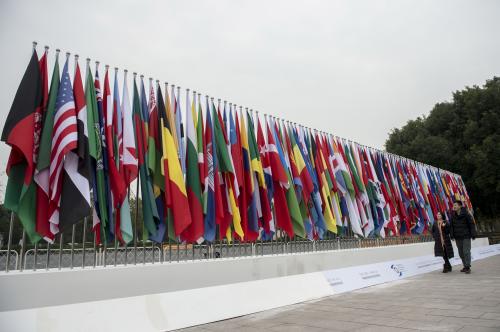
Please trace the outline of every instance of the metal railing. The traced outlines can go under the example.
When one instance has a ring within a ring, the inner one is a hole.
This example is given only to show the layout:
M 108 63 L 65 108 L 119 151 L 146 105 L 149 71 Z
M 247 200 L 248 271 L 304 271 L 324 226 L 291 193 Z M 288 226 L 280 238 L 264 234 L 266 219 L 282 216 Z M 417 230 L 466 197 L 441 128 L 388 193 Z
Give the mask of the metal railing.
M 290 254 L 298 254 L 314 252 L 344 250 L 428 242 L 433 240 L 429 235 L 404 236 L 381 238 L 368 238 L 342 237 L 328 234 L 327 238 L 319 240 L 291 239 L 285 236 L 276 236 L 271 240 L 267 241 L 247 242 L 220 240 L 214 243 L 195 244 L 177 243 L 164 243 L 160 244 L 144 241 L 143 246 L 129 247 L 118 247 L 95 246 L 94 243 L 78 244 L 73 241 L 67 244 L 60 241 L 56 244 L 48 245 L 44 248 L 39 248 L 40 245 L 28 247 L 26 244 L 10 248 L 10 256 L 5 249 L 0 252 L 0 269 L 7 272 L 12 271 L 37 270 L 80 269 L 147 264 L 159 264 L 194 261 L 217 259 L 233 259 L 249 257 Z

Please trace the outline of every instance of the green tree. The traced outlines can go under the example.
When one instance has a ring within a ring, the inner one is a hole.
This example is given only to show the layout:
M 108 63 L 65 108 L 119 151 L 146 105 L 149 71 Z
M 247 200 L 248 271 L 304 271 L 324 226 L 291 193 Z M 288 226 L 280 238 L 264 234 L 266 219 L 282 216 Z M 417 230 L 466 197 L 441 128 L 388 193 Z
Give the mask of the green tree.
M 486 217 L 500 217 L 500 76 L 486 81 L 482 87 L 477 86 L 469 87 L 454 93 L 452 101 L 436 104 L 428 116 L 424 116 L 409 121 L 400 129 L 396 128 L 391 131 L 385 145 L 387 151 L 461 174 L 477 213 Z

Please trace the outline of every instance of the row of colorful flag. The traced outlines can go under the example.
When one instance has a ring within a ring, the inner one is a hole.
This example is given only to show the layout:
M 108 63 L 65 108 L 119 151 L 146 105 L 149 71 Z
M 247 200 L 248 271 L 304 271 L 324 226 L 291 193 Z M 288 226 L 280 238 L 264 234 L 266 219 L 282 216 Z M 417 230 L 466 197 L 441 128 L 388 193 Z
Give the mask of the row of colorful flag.
M 16 213 L 31 241 L 54 241 L 56 234 L 86 218 L 91 218 L 97 243 L 116 240 L 125 245 L 134 239 L 129 198 L 132 186 L 136 183 L 142 216 L 143 238 L 159 242 L 169 239 L 192 243 L 222 239 L 248 241 L 272 239 L 278 230 L 289 237 L 320 239 L 328 232 L 339 234 L 349 231 L 361 237 L 424 233 L 439 211 L 449 211 L 454 200 L 459 199 L 472 209 L 464 183 L 458 175 L 272 117 L 264 116 L 239 106 L 186 90 L 183 97 L 180 87 L 164 85 L 133 75 L 131 82 L 126 70 L 120 81 L 118 69 L 104 71 L 104 81 L 100 80 L 98 64 L 93 74 L 88 61 L 83 76 L 76 55 L 73 67 L 68 53 L 61 72 L 57 52 L 49 86 L 48 53 L 47 47 L 40 60 L 35 49 L 18 89 L 2 133 L 2 140 L 12 147 L 7 168 L 8 180 L 4 206 Z

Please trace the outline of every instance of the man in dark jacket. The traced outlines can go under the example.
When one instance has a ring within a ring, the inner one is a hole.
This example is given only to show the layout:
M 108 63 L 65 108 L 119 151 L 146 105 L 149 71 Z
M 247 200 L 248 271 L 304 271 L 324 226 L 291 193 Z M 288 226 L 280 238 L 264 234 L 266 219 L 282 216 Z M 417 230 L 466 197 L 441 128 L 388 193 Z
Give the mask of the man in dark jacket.
M 476 229 L 475 224 L 471 216 L 463 205 L 461 201 L 456 201 L 453 206 L 453 211 L 451 221 L 451 237 L 456 240 L 458 251 L 464 267 L 460 272 L 470 273 L 471 261 L 471 256 L 470 252 L 471 248 L 471 239 L 475 241 L 476 233 Z

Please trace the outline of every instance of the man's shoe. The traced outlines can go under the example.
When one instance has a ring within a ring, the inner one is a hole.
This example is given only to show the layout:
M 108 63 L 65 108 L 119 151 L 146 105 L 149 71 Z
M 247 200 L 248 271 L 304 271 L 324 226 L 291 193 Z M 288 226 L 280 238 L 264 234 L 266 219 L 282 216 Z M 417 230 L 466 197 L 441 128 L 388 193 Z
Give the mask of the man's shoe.
M 466 268 L 464 272 L 467 274 L 470 274 L 471 273 L 471 269 L 470 268 Z
M 450 271 L 448 269 L 444 268 L 442 272 L 443 273 L 447 273 Z
M 467 270 L 467 269 L 465 266 L 464 268 L 459 271 L 462 272 L 466 272 Z

